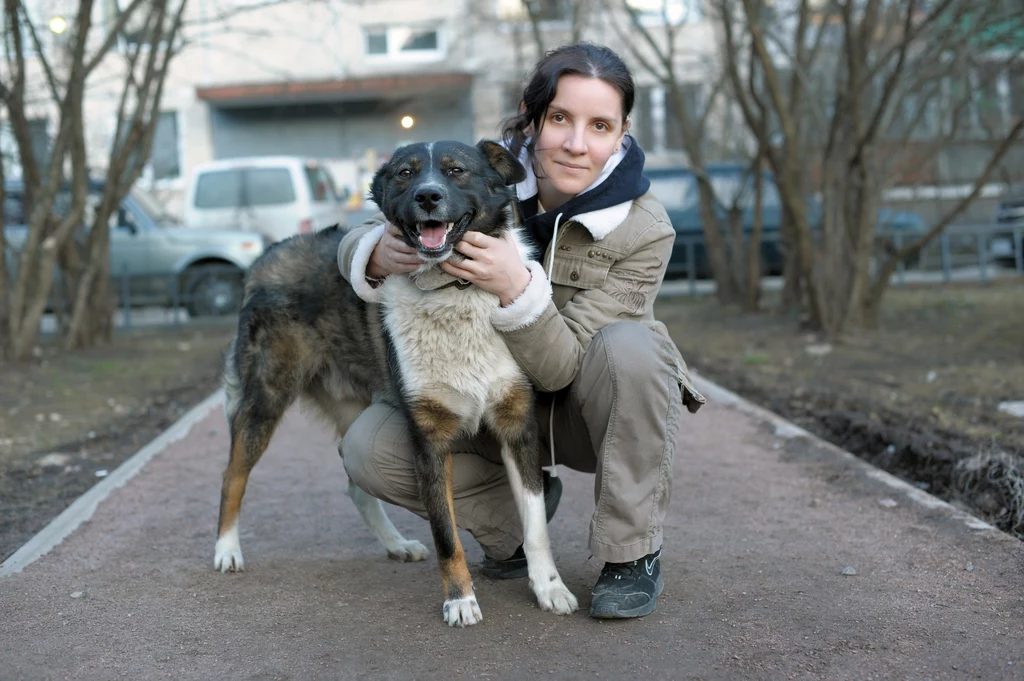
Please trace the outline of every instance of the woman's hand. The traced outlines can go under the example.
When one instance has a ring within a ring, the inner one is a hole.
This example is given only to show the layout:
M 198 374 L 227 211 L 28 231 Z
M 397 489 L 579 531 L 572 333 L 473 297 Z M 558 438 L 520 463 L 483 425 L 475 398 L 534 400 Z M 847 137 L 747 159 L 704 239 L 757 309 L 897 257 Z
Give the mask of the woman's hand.
M 402 238 L 400 229 L 388 222 L 386 231 L 372 253 L 366 268 L 366 277 L 373 279 L 379 279 L 388 275 L 413 272 L 423 264 L 415 249 L 407 245 Z
M 470 230 L 454 248 L 468 259 L 456 263 L 449 259 L 441 264 L 441 268 L 446 272 L 461 279 L 467 280 L 485 290 L 498 296 L 503 307 L 508 306 L 523 293 L 532 278 L 530 272 L 523 263 L 517 246 L 509 235 L 500 239 Z

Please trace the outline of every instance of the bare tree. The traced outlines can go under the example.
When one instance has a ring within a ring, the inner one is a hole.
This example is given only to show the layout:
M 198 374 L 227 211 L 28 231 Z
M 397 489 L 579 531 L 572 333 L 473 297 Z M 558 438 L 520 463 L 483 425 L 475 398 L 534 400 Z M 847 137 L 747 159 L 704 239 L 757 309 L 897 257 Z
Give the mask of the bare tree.
M 16 273 L 1 272 L 0 328 L 4 331 L 3 355 L 9 359 L 25 358 L 35 343 L 41 318 L 50 301 L 56 265 L 71 296 L 64 347 L 83 347 L 111 337 L 112 303 L 109 288 L 109 219 L 142 171 L 149 156 L 168 65 L 180 46 L 180 31 L 187 0 L 133 0 L 106 26 L 93 26 L 94 0 L 82 0 L 61 47 L 46 48 L 22 1 L 6 0 L 4 28 L 7 73 L 0 83 L 0 94 L 18 147 L 23 179 L 28 231 L 16 257 Z M 89 182 L 83 115 L 86 82 L 102 63 L 121 58 L 120 71 L 123 81 L 117 112 L 117 131 L 109 155 L 102 191 L 89 224 L 83 226 Z M 40 72 L 58 122 L 45 170 L 35 157 L 28 120 L 27 88 L 30 74 Z M 69 185 L 70 205 L 58 206 L 57 198 Z
M 974 94 L 980 81 L 995 77 L 1020 57 L 1022 45 L 1004 42 L 1006 24 L 1020 25 L 1020 13 L 1003 0 L 940 0 L 925 4 L 911 0 L 883 0 L 775 3 L 770 7 L 760 0 L 716 0 L 728 54 L 752 50 L 763 76 L 766 106 L 754 102 L 757 93 L 743 85 L 742 65 L 731 59 L 728 71 L 750 130 L 760 137 L 796 233 L 802 282 L 805 287 L 812 325 L 834 336 L 853 326 L 876 325 L 880 302 L 900 261 L 917 254 L 963 212 L 993 174 L 1024 128 L 1021 118 L 989 127 L 984 142 L 990 150 L 989 160 L 974 179 L 974 190 L 920 239 L 898 250 L 880 254 L 876 246 L 877 219 L 883 190 L 906 164 L 907 137 L 928 113 L 944 120 L 945 134 L 937 136 L 930 145 L 913 149 L 917 162 L 962 135 L 976 117 Z M 809 189 L 816 190 L 822 198 L 820 216 L 804 201 Z M 972 83 L 957 94 L 944 84 L 959 80 Z M 910 95 L 917 95 L 914 106 L 907 107 Z M 812 37 L 809 28 L 814 23 L 819 27 Z M 979 64 L 987 67 L 979 77 Z
M 757 310 L 760 298 L 762 207 L 762 176 L 759 170 L 761 154 L 755 147 L 748 157 L 750 167 L 744 181 L 752 177 L 754 192 L 754 227 L 748 235 L 744 228 L 745 211 L 751 199 L 747 191 L 738 191 L 726 201 L 717 195 L 710 176 L 706 171 L 710 120 L 729 109 L 726 75 L 720 64 L 720 54 L 701 67 L 711 85 L 705 97 L 694 96 L 682 74 L 686 54 L 679 37 L 683 22 L 680 17 L 670 16 L 669 2 L 660 3 L 660 21 L 650 24 L 635 3 L 624 0 L 603 0 L 613 29 L 635 63 L 654 77 L 664 90 L 671 109 L 676 114 L 681 141 L 690 167 L 697 179 L 701 220 L 703 225 L 705 246 L 718 297 L 722 303 L 738 303 L 751 311 Z

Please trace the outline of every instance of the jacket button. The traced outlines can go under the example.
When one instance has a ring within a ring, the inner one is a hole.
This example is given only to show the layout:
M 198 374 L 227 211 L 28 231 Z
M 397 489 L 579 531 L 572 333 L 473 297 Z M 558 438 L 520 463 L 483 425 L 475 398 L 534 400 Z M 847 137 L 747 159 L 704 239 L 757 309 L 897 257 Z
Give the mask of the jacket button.
M 574 281 L 578 280 L 580 276 L 578 271 L 577 270 L 573 270 L 570 274 L 570 279 Z
M 594 250 L 590 250 L 588 253 L 588 257 L 592 258 L 595 256 L 595 252 Z
M 564 251 L 571 251 L 571 247 L 564 245 L 560 246 L 559 245 L 559 250 Z

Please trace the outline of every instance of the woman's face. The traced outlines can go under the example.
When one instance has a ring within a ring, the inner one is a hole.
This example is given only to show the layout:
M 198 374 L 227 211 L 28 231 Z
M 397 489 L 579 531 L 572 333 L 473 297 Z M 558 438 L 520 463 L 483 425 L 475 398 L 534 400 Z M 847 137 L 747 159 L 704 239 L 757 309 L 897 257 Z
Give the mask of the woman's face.
M 564 203 L 581 192 L 598 179 L 607 161 L 621 143 L 629 125 L 623 124 L 622 97 L 615 87 L 598 78 L 576 75 L 565 75 L 559 79 L 556 94 L 548 107 L 535 148 L 536 170 L 541 201 L 546 209 L 552 209 Z

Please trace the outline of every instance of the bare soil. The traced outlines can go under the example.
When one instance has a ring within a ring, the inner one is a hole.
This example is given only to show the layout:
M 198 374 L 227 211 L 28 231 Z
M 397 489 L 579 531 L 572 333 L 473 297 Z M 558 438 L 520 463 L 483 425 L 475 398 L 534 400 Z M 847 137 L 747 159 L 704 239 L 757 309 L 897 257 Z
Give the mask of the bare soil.
M 218 387 L 224 352 L 235 328 L 228 323 L 194 329 L 170 327 L 138 331 L 117 338 L 111 345 L 68 354 L 43 341 L 29 363 L 2 367 L 0 386 L 0 558 L 7 557 L 88 489 Z
M 707 298 L 678 298 L 659 302 L 655 311 L 666 323 L 691 366 L 718 383 L 913 484 L 982 517 L 1021 539 L 1024 533 L 1024 420 L 998 411 L 1000 402 L 1024 400 L 1024 281 L 1013 280 L 987 285 L 977 284 L 896 288 L 886 297 L 879 329 L 852 334 L 835 344 L 802 330 L 799 319 L 775 314 L 742 315 Z M 764 308 L 771 310 L 779 301 L 768 296 Z
M 657 313 L 667 324 L 691 366 L 713 380 L 875 464 L 1024 538 L 1024 420 L 998 412 L 999 402 L 1024 399 L 1024 280 L 997 284 L 894 289 L 886 300 L 881 328 L 829 344 L 802 329 L 798 319 L 774 314 L 741 315 L 706 298 L 674 298 L 658 301 Z M 30 363 L 4 367 L 0 384 L 0 558 L 11 554 L 81 494 L 217 388 L 232 323 L 212 327 L 137 331 L 108 346 L 67 354 L 43 344 Z M 766 297 L 766 310 L 777 302 Z

